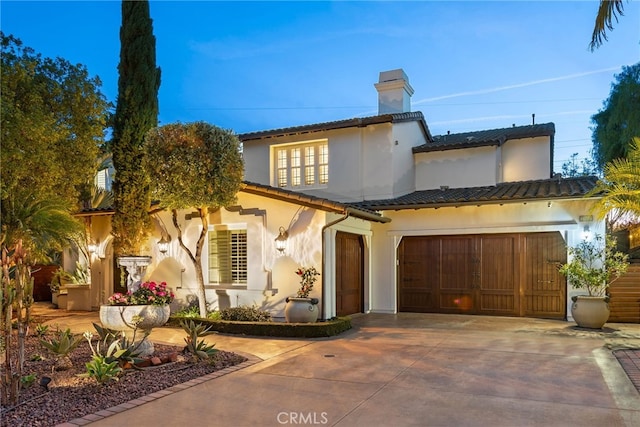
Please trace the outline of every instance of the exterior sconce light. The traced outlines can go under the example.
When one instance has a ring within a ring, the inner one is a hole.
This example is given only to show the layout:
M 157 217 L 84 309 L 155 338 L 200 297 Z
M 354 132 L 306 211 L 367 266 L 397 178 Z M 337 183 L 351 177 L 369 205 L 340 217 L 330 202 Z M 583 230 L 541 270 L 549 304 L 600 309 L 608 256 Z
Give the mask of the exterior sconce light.
M 287 243 L 288 235 L 287 231 L 281 226 L 279 229 L 279 235 L 275 238 L 275 242 L 276 248 L 280 253 L 284 252 Z
M 160 240 L 157 244 L 158 246 L 159 251 L 164 255 L 168 252 L 171 240 L 170 235 L 168 241 L 165 237 L 164 234 L 163 234 Z
M 585 225 L 583 229 L 582 236 L 583 240 L 590 240 L 591 238 L 591 234 L 590 227 L 589 225 Z

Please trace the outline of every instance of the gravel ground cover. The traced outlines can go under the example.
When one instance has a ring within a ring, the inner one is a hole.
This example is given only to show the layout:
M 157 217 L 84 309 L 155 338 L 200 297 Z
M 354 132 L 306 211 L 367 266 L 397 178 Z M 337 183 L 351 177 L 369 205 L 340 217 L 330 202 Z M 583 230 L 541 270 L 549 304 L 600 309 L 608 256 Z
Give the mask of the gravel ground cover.
M 165 358 L 172 354 L 177 355 L 177 361 L 140 369 L 127 369 L 118 381 L 112 381 L 104 385 L 99 385 L 94 379 L 77 376 L 85 371 L 85 363 L 91 360 L 92 353 L 86 340 L 70 353 L 73 368 L 63 371 L 55 371 L 55 355 L 46 350 L 40 343 L 32 328 L 25 344 L 25 363 L 22 375 L 35 374 L 36 378 L 32 385 L 21 390 L 19 404 L 13 407 L 1 407 L 0 426 L 14 427 L 25 426 L 52 426 L 105 409 L 231 366 L 244 362 L 247 358 L 231 352 L 218 351 L 210 361 L 193 363 L 190 358 L 182 353 L 183 347 L 156 344 L 154 356 Z M 39 384 L 42 377 L 50 377 L 51 381 L 46 388 Z M 46 334 L 44 339 L 54 337 L 55 330 Z M 43 360 L 30 360 L 36 355 L 43 357 Z M 4 366 L 0 366 L 0 374 L 4 374 Z

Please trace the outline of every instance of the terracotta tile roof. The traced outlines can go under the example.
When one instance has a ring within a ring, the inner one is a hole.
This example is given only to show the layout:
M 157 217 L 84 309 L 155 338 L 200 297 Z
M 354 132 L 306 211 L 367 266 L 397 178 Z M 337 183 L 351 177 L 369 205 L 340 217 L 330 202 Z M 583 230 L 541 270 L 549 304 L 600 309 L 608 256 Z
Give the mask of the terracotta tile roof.
M 269 198 L 288 202 L 326 211 L 343 214 L 349 213 L 349 215 L 366 220 L 380 222 L 389 222 L 390 220 L 384 217 L 379 213 L 365 207 L 339 202 L 302 193 L 251 182 L 243 181 L 240 191 Z M 99 209 L 91 208 L 86 208 L 81 210 L 74 215 L 78 216 L 114 215 L 114 207 L 108 207 Z M 157 201 L 152 201 L 151 211 L 162 210 Z
M 431 141 L 432 137 L 422 112 L 406 112 L 404 113 L 389 114 L 358 118 L 354 118 L 343 120 L 305 125 L 292 127 L 269 130 L 240 134 L 238 136 L 243 143 L 248 141 L 297 134 L 301 134 L 356 127 L 364 127 L 375 124 L 388 123 L 398 123 L 415 121 L 419 123 L 427 141 Z
M 444 135 L 438 135 L 433 137 L 433 142 L 428 142 L 424 144 L 413 148 L 413 153 L 417 153 L 476 147 L 496 145 L 502 145 L 506 140 L 536 137 L 541 136 L 548 136 L 552 137 L 552 142 L 555 131 L 555 127 L 554 123 L 545 123 L 542 124 L 505 128 Z
M 544 200 L 579 198 L 585 196 L 596 185 L 597 177 L 579 177 L 575 178 L 557 178 L 542 180 L 502 183 L 492 186 L 428 190 L 418 191 L 393 199 L 364 201 L 357 203 L 357 206 L 378 211 L 427 208 L 450 206 L 492 204 Z
M 352 216 L 370 221 L 383 222 L 389 222 L 390 220 L 374 210 L 353 204 L 343 203 L 299 192 L 279 188 L 261 184 L 244 181 L 240 191 L 269 198 L 288 202 L 309 207 L 326 211 L 344 214 L 348 213 Z

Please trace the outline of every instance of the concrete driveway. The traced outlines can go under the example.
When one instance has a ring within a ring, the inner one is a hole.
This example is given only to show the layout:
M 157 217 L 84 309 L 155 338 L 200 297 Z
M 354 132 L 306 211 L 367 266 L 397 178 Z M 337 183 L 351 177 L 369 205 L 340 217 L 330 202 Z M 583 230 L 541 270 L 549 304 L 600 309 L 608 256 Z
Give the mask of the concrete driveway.
M 354 329 L 335 338 L 306 340 L 253 338 L 218 335 L 211 337 L 217 348 L 253 355 L 246 367 L 209 380 L 174 388 L 165 395 L 160 393 L 73 423 L 79 425 L 93 419 L 92 426 L 163 426 L 186 425 L 209 426 L 273 426 L 306 425 L 351 426 L 640 426 L 640 396 L 609 348 L 624 346 L 640 348 L 640 324 L 610 324 L 601 332 L 578 329 L 573 323 L 548 320 L 475 316 L 424 314 L 367 314 L 353 318 Z M 180 343 L 184 334 L 180 331 L 160 327 L 151 335 L 155 341 Z M 91 315 L 56 320 L 80 332 Z

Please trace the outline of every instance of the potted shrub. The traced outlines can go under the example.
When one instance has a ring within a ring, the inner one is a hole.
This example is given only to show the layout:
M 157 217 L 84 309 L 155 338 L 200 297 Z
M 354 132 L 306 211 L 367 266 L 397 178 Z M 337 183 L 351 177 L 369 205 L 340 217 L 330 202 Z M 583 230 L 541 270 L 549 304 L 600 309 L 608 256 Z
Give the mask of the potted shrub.
M 566 276 L 574 288 L 586 291 L 586 295 L 580 295 L 572 297 L 573 303 L 571 307 L 571 313 L 578 326 L 599 329 L 605 324 L 609 317 L 608 297 L 608 286 L 625 273 L 628 266 L 628 255 L 616 251 L 616 238 L 596 235 L 593 240 L 584 240 L 576 246 L 567 248 L 570 256 L 570 261 L 560 267 L 560 273 Z
M 302 267 L 297 269 L 295 273 L 300 277 L 300 288 L 298 289 L 296 297 L 286 297 L 285 316 L 286 321 L 290 323 L 309 323 L 317 321 L 319 311 L 317 303 L 320 301 L 316 298 L 309 298 L 309 294 L 313 288 L 313 286 L 320 274 L 314 267 L 306 268 Z

